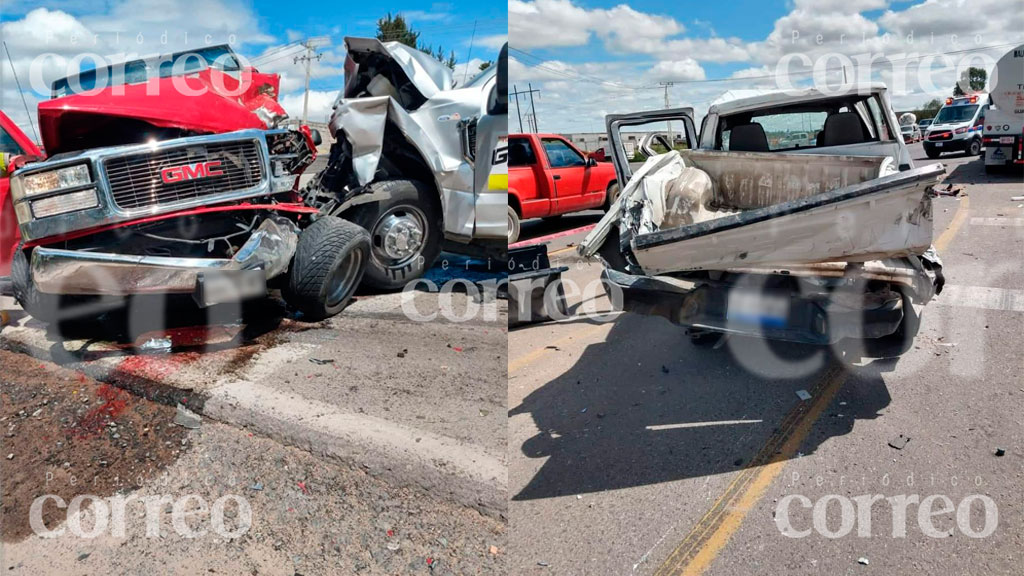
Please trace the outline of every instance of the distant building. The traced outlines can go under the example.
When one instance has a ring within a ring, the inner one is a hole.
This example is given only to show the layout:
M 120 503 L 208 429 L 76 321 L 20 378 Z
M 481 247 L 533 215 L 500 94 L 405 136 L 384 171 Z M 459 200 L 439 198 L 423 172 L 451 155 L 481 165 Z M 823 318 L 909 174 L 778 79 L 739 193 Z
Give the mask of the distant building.
M 603 148 L 609 153 L 607 134 L 603 132 L 595 133 L 563 133 L 561 135 L 583 151 L 592 152 Z M 622 132 L 622 143 L 628 157 L 632 157 L 635 153 L 639 144 L 649 132 Z M 676 147 L 681 149 L 685 144 L 685 139 L 679 134 L 673 134 Z

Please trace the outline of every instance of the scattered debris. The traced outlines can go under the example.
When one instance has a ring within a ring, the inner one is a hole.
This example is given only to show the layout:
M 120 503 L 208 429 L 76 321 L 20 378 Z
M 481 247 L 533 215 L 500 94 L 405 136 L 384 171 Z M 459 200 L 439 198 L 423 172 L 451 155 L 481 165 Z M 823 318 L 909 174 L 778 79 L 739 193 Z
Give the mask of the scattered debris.
M 861 557 L 858 559 L 858 563 L 862 565 L 869 565 L 869 559 L 865 557 Z
M 309 490 L 305 483 L 301 481 L 297 482 L 297 484 L 298 488 L 299 487 L 302 492 L 302 493 L 307 495 L 309 494 Z
M 1005 449 L 997 447 L 995 451 L 995 456 L 1000 457 L 1004 456 L 1005 454 Z
M 802 389 L 797 391 L 796 390 L 796 395 L 801 399 L 799 400 L 805 401 L 810 400 L 812 397 L 806 390 Z
M 670 371 L 668 367 L 664 365 L 661 366 L 661 371 L 666 374 L 668 374 Z
M 77 558 L 77 561 L 82 561 L 88 558 L 91 554 L 92 553 L 85 552 L 80 554 Z
M 257 491 L 262 491 L 263 489 L 263 484 L 259 482 L 254 482 L 249 488 L 250 490 Z
M 898 437 L 888 442 L 889 446 L 898 450 L 902 450 L 912 438 L 900 434 Z
M 174 419 L 174 423 L 189 429 L 199 429 L 201 422 L 201 417 L 197 414 L 188 409 L 183 404 L 178 404 L 176 414 Z
M 549 567 L 550 565 L 549 563 L 542 561 L 538 561 L 537 564 L 538 566 L 545 567 Z
M 960 186 L 954 188 L 952 183 L 948 183 L 944 189 L 940 189 L 932 188 L 932 192 L 937 196 L 958 196 L 962 191 L 964 187 Z
M 139 346 L 139 351 L 143 353 L 158 353 L 162 354 L 171 352 L 172 342 L 170 338 L 152 338 Z
M 493 545 L 492 544 L 489 548 L 489 550 L 490 554 L 495 555 L 499 554 L 499 550 L 497 546 Z
M 584 407 L 586 408 L 581 409 L 580 412 L 581 413 L 586 413 L 588 409 L 588 408 Z
M 403 350 L 397 353 L 397 357 L 400 358 L 405 358 L 407 353 L 408 353 L 408 349 L 403 349 Z
M 317 365 L 325 365 L 332 364 L 336 361 L 333 359 L 325 359 L 309 358 L 309 361 Z
M 7 460 L 11 460 L 14 458 L 14 454 L 13 453 L 9 453 L 6 458 Z
M 1013 196 L 1009 199 L 1012 201 L 1024 201 L 1024 196 Z

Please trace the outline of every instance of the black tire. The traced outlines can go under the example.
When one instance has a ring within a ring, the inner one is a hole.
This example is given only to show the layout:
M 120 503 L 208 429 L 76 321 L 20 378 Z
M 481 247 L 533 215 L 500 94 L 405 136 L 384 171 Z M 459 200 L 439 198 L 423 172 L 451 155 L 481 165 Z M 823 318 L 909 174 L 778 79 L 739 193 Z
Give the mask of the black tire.
M 46 294 L 38 291 L 32 279 L 27 255 L 24 250 L 19 249 L 15 254 L 12 262 L 11 277 L 13 290 L 15 299 L 29 315 L 44 323 L 54 323 L 60 319 L 60 296 Z
M 939 151 L 925 147 L 925 152 L 928 158 L 933 159 L 940 158 L 938 157 L 942 154 Z
M 290 268 L 284 296 L 287 303 L 302 312 L 306 321 L 318 321 L 334 316 L 346 307 L 362 279 L 370 257 L 370 242 L 368 233 L 358 225 L 335 217 L 327 216 L 320 218 L 301 233 Z
M 606 199 L 603 208 L 605 212 L 609 211 L 614 203 L 618 198 L 620 191 L 619 185 L 616 181 L 612 181 L 608 186 L 606 192 Z
M 514 243 L 518 240 L 521 231 L 520 224 L 520 216 L 512 206 L 508 206 L 508 232 L 507 243 L 510 245 Z
M 346 219 L 351 220 L 369 232 L 371 249 L 364 282 L 369 286 L 382 290 L 399 290 L 408 282 L 420 276 L 434 264 L 442 249 L 443 237 L 443 224 L 439 198 L 434 189 L 421 182 L 412 180 L 387 180 L 369 184 L 372 193 L 382 192 L 388 195 L 387 199 L 357 206 L 345 215 Z M 409 236 L 404 241 L 406 245 L 397 249 L 409 253 L 394 257 L 388 254 L 388 230 L 395 228 L 393 222 L 408 229 L 415 229 L 421 234 L 419 239 L 412 238 L 415 249 L 408 249 Z
M 982 150 L 982 144 L 979 139 L 975 138 L 971 142 L 967 151 L 967 154 L 971 156 L 977 156 L 981 154 Z

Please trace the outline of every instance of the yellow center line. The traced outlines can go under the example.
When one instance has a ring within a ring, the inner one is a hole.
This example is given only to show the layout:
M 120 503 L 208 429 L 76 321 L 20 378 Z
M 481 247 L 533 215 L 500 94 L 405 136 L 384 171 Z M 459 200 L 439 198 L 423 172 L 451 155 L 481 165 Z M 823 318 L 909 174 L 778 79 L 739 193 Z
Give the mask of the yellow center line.
M 655 572 L 656 576 L 682 575 L 687 576 L 698 576 L 708 568 L 776 477 L 783 471 L 786 461 L 794 456 L 817 420 L 834 398 L 845 380 L 846 374 L 840 366 L 832 366 L 811 393 L 815 400 L 800 403 L 786 416 L 778 432 L 772 435 L 759 453 L 737 476 L 718 500 Z
M 704 573 L 739 528 L 750 510 L 754 507 L 774 480 L 783 470 L 786 462 L 793 457 L 823 412 L 833 400 L 844 382 L 846 374 L 841 367 L 832 367 L 812 390 L 813 402 L 800 402 L 784 419 L 778 432 L 772 435 L 761 450 L 736 477 L 702 518 L 655 572 L 655 576 L 699 576 Z M 946 250 L 966 219 L 969 206 L 969 197 L 962 197 L 956 214 L 948 227 L 934 243 L 936 250 Z
M 934 245 L 937 251 L 944 251 L 962 226 L 968 215 L 969 200 L 969 196 L 962 196 L 956 213 L 950 224 L 947 228 L 934 243 Z

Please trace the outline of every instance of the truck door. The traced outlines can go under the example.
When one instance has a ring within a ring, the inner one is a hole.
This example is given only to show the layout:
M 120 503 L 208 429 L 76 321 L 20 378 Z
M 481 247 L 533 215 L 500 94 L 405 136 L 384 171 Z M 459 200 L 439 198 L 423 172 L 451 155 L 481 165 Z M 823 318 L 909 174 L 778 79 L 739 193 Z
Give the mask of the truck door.
M 586 160 L 584 156 L 560 138 L 542 138 L 541 143 L 548 161 L 549 168 L 547 176 L 550 180 L 554 203 L 553 214 L 560 214 L 585 209 L 585 197 L 587 181 Z

